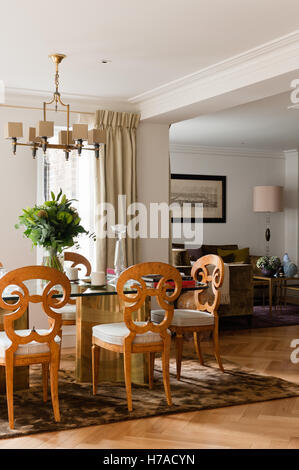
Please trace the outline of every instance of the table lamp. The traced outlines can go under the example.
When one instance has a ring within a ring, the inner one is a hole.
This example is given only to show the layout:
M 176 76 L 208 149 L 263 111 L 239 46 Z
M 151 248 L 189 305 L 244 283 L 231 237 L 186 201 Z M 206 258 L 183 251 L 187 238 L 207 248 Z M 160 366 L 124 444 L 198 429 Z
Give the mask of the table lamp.
M 266 256 L 269 256 L 269 243 L 271 235 L 270 228 L 270 213 L 283 211 L 283 204 L 282 200 L 283 192 L 283 186 L 256 186 L 253 190 L 253 212 L 266 212 L 266 229 L 265 233 L 266 245 Z

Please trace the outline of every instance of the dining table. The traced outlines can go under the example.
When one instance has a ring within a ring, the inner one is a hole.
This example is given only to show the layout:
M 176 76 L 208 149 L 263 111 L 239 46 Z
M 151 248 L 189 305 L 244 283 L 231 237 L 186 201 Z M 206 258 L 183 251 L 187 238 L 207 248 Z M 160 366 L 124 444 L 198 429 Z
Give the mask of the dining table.
M 122 322 L 124 305 L 117 294 L 116 285 L 110 281 L 108 276 L 107 284 L 99 287 L 93 285 L 85 280 L 71 281 L 71 292 L 70 297 L 76 299 L 76 343 L 75 366 L 75 380 L 80 383 L 92 381 L 92 361 L 91 357 L 92 335 L 92 327 L 99 324 Z M 99 382 L 124 382 L 123 355 L 112 351 L 102 349 L 100 359 Z M 148 383 L 148 359 L 146 354 L 132 354 L 132 383 L 143 384 Z M 29 366 L 15 368 L 14 375 L 14 386 L 15 390 L 25 389 L 29 387 Z M 143 306 L 133 314 L 133 320 L 138 321 L 148 321 L 150 317 L 151 303 L 151 297 L 147 297 Z M 45 282 L 40 280 L 30 280 L 25 283 L 31 295 L 40 294 L 45 286 Z M 15 322 L 15 329 L 29 329 L 30 306 L 21 318 Z M 5 393 L 5 372 L 0 367 L 0 394 Z M 2 296 L 5 301 L 14 302 L 17 297 L 8 290 L 3 292 Z M 181 291 L 204 289 L 208 286 L 196 282 L 196 286 L 184 286 Z M 125 294 L 134 295 L 137 291 L 130 285 L 125 285 Z M 0 330 L 3 330 L 3 316 L 7 311 L 0 309 Z M 62 297 L 62 291 L 57 293 L 54 297 Z M 46 315 L 43 311 L 41 306 L 41 315 Z M 60 286 L 54 287 L 59 291 Z M 169 288 L 170 293 L 173 288 Z

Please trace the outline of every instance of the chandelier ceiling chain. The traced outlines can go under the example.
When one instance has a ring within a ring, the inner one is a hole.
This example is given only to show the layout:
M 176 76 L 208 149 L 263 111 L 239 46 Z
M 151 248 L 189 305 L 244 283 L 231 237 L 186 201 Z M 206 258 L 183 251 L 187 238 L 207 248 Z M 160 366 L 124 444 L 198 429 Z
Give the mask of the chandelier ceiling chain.
M 54 80 L 55 84 L 55 90 L 52 99 L 48 102 L 43 102 L 43 121 L 39 121 L 37 127 L 29 127 L 28 138 L 29 143 L 22 143 L 17 140 L 23 137 L 23 123 L 19 122 L 8 122 L 6 126 L 6 138 L 12 139 L 13 150 L 13 154 L 16 155 L 16 149 L 18 145 L 25 146 L 30 146 L 32 150 L 32 155 L 34 159 L 40 147 L 46 155 L 47 149 L 60 149 L 64 151 L 66 160 L 68 160 L 70 151 L 76 150 L 79 156 L 82 152 L 82 149 L 95 152 L 95 158 L 99 158 L 100 143 L 103 146 L 106 142 L 106 135 L 105 131 L 98 129 L 88 129 L 88 124 L 73 124 L 72 130 L 70 130 L 70 105 L 63 103 L 59 89 L 59 65 L 66 55 L 62 54 L 53 54 L 49 56 L 52 59 L 56 66 L 55 76 Z M 47 121 L 47 107 L 55 102 L 55 111 L 57 112 L 59 103 L 62 107 L 66 107 L 67 121 L 66 131 L 63 130 L 59 132 L 59 144 L 49 144 L 48 139 L 54 136 L 54 121 Z M 84 143 L 85 141 L 93 147 L 86 147 Z

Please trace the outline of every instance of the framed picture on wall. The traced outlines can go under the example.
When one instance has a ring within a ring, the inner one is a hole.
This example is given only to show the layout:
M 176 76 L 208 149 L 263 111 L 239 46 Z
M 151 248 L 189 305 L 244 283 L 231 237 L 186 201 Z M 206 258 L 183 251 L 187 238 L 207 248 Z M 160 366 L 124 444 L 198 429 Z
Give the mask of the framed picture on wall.
M 191 203 L 191 222 L 195 222 L 196 220 L 192 211 L 192 206 L 196 203 L 203 203 L 203 223 L 226 223 L 226 176 L 195 175 L 177 174 L 171 174 L 170 203 L 178 203 L 181 207 L 185 203 Z M 182 222 L 183 218 L 178 218 L 173 214 L 172 222 Z

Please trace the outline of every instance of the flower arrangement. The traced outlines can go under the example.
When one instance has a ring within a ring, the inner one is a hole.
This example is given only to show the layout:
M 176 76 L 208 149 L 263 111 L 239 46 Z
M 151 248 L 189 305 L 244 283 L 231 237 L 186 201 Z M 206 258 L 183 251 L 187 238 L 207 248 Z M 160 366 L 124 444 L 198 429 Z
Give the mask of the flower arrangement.
M 71 205 L 74 199 L 68 200 L 66 195 L 62 195 L 62 189 L 57 196 L 51 191 L 52 200 L 46 201 L 41 205 L 36 205 L 32 208 L 28 207 L 23 209 L 23 213 L 19 218 L 19 223 L 14 226 L 19 229 L 21 225 L 27 227 L 23 234 L 32 241 L 33 246 L 39 246 L 43 247 L 49 251 L 50 255 L 47 260 L 46 265 L 54 267 L 62 271 L 62 267 L 57 255 L 67 248 L 76 245 L 75 239 L 82 234 L 89 234 L 80 223 L 81 220 L 76 209 Z M 94 238 L 94 233 L 89 236 Z
M 266 256 L 261 256 L 257 261 L 256 266 L 264 272 L 273 273 L 274 273 L 278 270 L 281 265 L 281 262 L 278 256 L 270 256 L 272 257 Z

